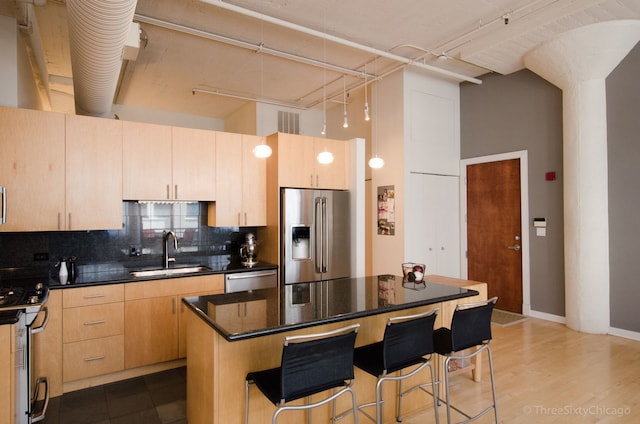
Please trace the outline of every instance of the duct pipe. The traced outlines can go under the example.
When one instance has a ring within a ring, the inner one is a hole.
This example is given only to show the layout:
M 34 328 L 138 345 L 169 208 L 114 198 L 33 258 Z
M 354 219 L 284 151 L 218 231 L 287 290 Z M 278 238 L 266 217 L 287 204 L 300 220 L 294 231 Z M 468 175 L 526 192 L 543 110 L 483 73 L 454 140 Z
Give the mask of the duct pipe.
M 136 6 L 136 0 L 67 0 L 67 10 L 69 30 L 70 48 L 74 86 L 76 114 L 111 118 L 111 110 L 121 68 L 123 49 Z
M 536 47 L 525 55 L 525 66 L 563 90 L 563 138 L 565 281 L 565 307 L 566 323 L 569 328 L 590 333 L 608 333 L 610 324 L 609 283 L 609 239 L 606 92 L 605 79 L 640 39 L 640 20 L 622 20 L 593 24 L 569 31 Z
M 458 81 L 465 81 L 477 84 L 482 84 L 481 80 L 446 70 L 423 63 L 401 56 L 360 44 L 319 31 L 286 21 L 244 8 L 227 3 L 221 0 L 199 0 L 202 2 L 240 14 L 310 35 L 352 48 L 408 65 L 411 65 L 437 74 L 444 77 Z

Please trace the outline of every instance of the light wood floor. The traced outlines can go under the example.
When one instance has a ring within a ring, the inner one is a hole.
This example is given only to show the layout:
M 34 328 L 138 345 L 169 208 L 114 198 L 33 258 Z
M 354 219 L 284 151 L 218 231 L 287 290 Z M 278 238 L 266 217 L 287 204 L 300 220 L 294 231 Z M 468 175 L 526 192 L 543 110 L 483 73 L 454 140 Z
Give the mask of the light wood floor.
M 506 327 L 492 326 L 493 336 L 492 346 L 500 421 L 507 423 L 640 423 L 640 342 L 614 336 L 585 334 L 571 330 L 564 325 L 532 318 L 524 322 Z M 453 404 L 471 412 L 482 410 L 483 401 L 491 399 L 487 359 L 484 355 L 482 383 L 474 383 L 470 378 L 470 372 L 454 376 L 451 385 Z M 435 422 L 432 409 L 418 415 L 404 417 L 403 424 L 422 424 Z M 493 422 L 495 416 L 489 413 L 476 422 L 485 423 Z M 446 423 L 446 412 L 443 404 L 439 409 L 440 423 Z M 462 416 L 454 413 L 455 420 L 461 420 Z

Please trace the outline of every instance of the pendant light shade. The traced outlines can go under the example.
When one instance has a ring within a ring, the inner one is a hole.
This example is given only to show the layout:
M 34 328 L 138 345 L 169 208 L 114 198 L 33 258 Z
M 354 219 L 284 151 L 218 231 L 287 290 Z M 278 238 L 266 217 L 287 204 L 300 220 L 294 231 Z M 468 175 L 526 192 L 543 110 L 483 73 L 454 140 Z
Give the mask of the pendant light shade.
M 379 169 L 383 167 L 384 165 L 384 160 L 376 155 L 369 160 L 368 165 L 373 169 Z
M 334 155 L 330 152 L 326 150 L 318 154 L 317 159 L 320 164 L 331 164 L 334 160 Z
M 254 156 L 257 158 L 267 158 L 271 156 L 272 155 L 272 151 L 271 147 L 265 144 L 259 144 L 254 147 L 253 152 Z

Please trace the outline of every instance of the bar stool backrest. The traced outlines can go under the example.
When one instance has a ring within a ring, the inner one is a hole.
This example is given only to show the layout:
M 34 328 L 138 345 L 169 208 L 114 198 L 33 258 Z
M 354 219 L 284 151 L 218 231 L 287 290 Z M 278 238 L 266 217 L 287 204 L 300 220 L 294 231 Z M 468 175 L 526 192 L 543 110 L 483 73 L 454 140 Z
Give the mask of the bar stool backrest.
M 475 304 L 457 305 L 452 318 L 451 327 L 451 333 L 452 351 L 456 352 L 471 347 L 483 344 L 483 343 L 492 339 L 491 326 L 491 315 L 497 298 L 495 297 L 485 302 Z
M 390 373 L 416 363 L 416 360 L 421 358 L 434 352 L 433 333 L 433 329 L 438 310 L 438 308 L 425 313 L 408 317 L 390 318 L 387 324 L 383 340 L 383 365 L 386 372 Z
M 348 333 L 329 336 L 308 341 L 291 342 L 292 337 L 285 341 L 282 354 L 281 373 L 281 399 L 287 402 L 339 386 L 343 386 L 345 382 L 354 378 L 354 367 L 353 363 L 354 349 L 358 325 Z

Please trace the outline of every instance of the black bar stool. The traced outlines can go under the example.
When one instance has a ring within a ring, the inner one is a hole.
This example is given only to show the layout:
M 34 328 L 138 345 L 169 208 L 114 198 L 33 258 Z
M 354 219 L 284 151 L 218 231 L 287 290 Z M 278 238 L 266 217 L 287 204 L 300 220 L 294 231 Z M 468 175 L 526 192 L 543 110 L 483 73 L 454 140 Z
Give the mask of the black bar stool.
M 402 422 L 401 409 L 402 397 L 419 388 L 433 396 L 436 424 L 438 421 L 437 400 L 434 373 L 431 360 L 434 352 L 433 335 L 433 326 L 439 309 L 434 309 L 423 313 L 409 316 L 390 318 L 387 323 L 382 341 L 356 348 L 354 362 L 357 367 L 377 378 L 376 391 L 376 402 L 360 405 L 359 409 L 370 406 L 376 405 L 376 419 L 362 411 L 367 417 L 379 424 L 384 422 L 382 385 L 383 381 L 392 380 L 399 381 L 398 390 L 398 400 L 397 421 Z M 404 379 L 414 376 L 426 367 L 430 368 L 431 382 L 415 386 L 403 392 L 402 383 Z M 418 365 L 415 369 L 406 374 L 402 373 L 404 369 Z M 423 388 L 431 385 L 431 394 Z M 400 373 L 396 376 L 389 375 L 396 372 Z
M 447 422 L 451 424 L 451 408 L 468 418 L 463 423 L 472 421 L 482 416 L 493 409 L 495 414 L 495 422 L 499 423 L 496 398 L 495 383 L 491 350 L 489 344 L 492 338 L 491 329 L 491 315 L 498 297 L 494 297 L 486 301 L 474 303 L 457 305 L 453 315 L 450 328 L 439 328 L 434 333 L 435 352 L 446 358 L 444 363 L 445 391 L 445 401 L 447 409 Z M 488 355 L 491 380 L 493 403 L 473 417 L 450 404 L 449 365 L 451 360 L 458 359 L 462 360 L 472 358 L 486 350 Z M 461 351 L 476 347 L 472 353 L 466 354 Z
M 335 422 L 335 399 L 344 393 L 351 392 L 353 407 L 354 423 L 357 424 L 357 406 L 356 395 L 352 388 L 354 373 L 354 347 L 359 324 L 356 324 L 325 333 L 286 337 L 282 353 L 281 366 L 263 371 L 251 372 L 246 376 L 245 403 L 245 424 L 248 424 L 249 408 L 249 386 L 254 383 L 258 388 L 277 408 L 272 417 L 272 424 L 276 423 L 278 415 L 285 410 L 307 410 L 309 424 L 311 421 L 311 409 L 333 401 L 333 411 L 332 422 Z M 333 388 L 332 395 L 310 404 L 310 396 Z M 303 405 L 286 405 L 287 403 L 308 396 L 308 403 Z M 337 387 L 343 388 L 336 392 Z

